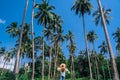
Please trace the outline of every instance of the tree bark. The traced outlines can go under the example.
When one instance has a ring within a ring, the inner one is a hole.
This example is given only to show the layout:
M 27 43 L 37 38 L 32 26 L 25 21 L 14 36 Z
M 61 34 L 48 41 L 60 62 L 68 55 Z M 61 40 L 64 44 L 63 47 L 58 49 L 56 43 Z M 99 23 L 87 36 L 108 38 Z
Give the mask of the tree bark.
M 22 42 L 23 31 L 24 27 L 24 23 L 26 15 L 28 4 L 28 0 L 26 0 L 26 4 L 24 10 L 22 21 L 22 25 L 20 33 L 19 44 L 16 56 L 15 64 L 14 68 L 15 80 L 19 80 L 17 78 L 18 72 L 19 74 L 18 70 L 18 66 L 19 58 L 20 50 Z
M 95 46 L 93 41 L 93 50 L 95 61 L 95 63 L 97 71 L 97 80 L 101 79 L 100 78 L 99 73 L 99 69 L 98 65 L 97 56 L 95 52 Z
M 111 74 L 108 61 L 107 62 L 107 66 L 109 74 L 110 80 L 112 80 L 111 75 Z
M 72 74 L 72 79 L 75 80 L 75 75 L 74 66 L 74 62 L 73 53 L 72 55 L 72 72 L 73 76 Z
M 34 12 L 35 0 L 33 0 L 32 11 L 32 19 L 31 23 L 33 24 L 31 24 L 32 30 L 32 80 L 34 80 L 34 71 L 35 67 L 34 54 Z
M 49 57 L 50 55 L 49 59 L 50 57 L 49 67 L 48 78 L 48 80 L 50 80 L 50 76 L 51 70 L 51 62 L 52 56 L 51 58 L 52 54 L 52 47 L 50 47 L 50 51 L 49 54 L 50 52 Z
M 103 26 L 104 30 L 107 43 L 110 56 L 111 60 L 113 73 L 114 75 L 113 80 L 119 80 L 119 77 L 116 64 L 113 53 L 110 41 L 107 28 L 106 25 L 106 24 L 103 13 L 102 8 L 102 6 L 100 0 L 97 0 L 99 8 L 101 14 Z
M 86 51 L 88 59 L 89 68 L 90 76 L 90 80 L 93 80 L 92 72 L 90 59 L 88 48 L 87 38 L 86 34 L 86 30 L 84 18 L 84 15 L 82 15 L 83 27 L 84 33 L 85 43 L 86 47 Z
M 55 53 L 54 66 L 54 80 L 56 80 L 56 73 L 57 61 L 57 53 L 58 55 L 57 50 L 57 42 L 55 45 Z

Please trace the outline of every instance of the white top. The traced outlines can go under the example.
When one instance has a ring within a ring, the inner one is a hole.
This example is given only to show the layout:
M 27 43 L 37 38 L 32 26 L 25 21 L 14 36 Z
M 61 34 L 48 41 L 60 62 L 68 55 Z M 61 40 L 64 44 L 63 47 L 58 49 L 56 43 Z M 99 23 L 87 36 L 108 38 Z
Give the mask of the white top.
M 58 72 L 59 70 L 61 74 L 61 76 L 65 77 L 65 72 L 69 72 L 69 71 L 66 67 L 65 71 L 63 71 L 62 73 L 61 68 L 57 68 Z

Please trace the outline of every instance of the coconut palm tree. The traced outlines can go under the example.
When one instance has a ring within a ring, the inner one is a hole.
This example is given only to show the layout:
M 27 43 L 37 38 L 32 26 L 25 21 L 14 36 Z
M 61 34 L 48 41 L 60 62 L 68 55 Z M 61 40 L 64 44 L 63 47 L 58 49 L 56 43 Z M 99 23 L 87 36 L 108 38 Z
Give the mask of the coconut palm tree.
M 100 23 L 102 27 L 103 25 L 101 15 L 99 9 L 97 10 L 93 13 L 93 16 L 96 18 L 94 20 L 96 25 L 98 26 L 99 22 Z M 102 8 L 104 17 L 105 17 L 105 21 L 109 26 L 110 24 L 110 23 L 109 19 L 113 18 L 109 15 L 111 13 L 111 9 L 104 10 L 106 9 Z
M 70 31 L 69 30 L 67 36 L 66 34 L 66 39 L 69 40 L 69 43 L 67 47 L 68 47 L 70 54 L 71 66 L 71 79 L 75 80 L 75 76 L 74 65 L 74 53 L 76 49 L 76 47 L 73 39 L 74 39 L 73 33 Z
M 30 28 L 29 24 L 25 23 L 24 25 L 23 34 L 21 47 L 20 52 L 19 65 L 18 63 L 19 66 L 18 65 L 18 70 L 19 72 L 19 67 L 20 66 L 21 62 L 21 59 L 24 57 L 25 53 L 29 51 L 30 50 L 28 50 L 30 46 L 28 45 L 31 45 L 30 40 L 31 42 L 30 37 L 30 33 L 31 35 Z M 20 26 L 22 25 L 18 26 L 19 25 L 15 22 L 12 23 L 8 26 L 6 28 L 6 32 L 9 33 L 12 38 L 18 38 L 18 40 L 16 42 L 15 46 L 18 47 L 19 46 L 19 42 L 20 30 Z M 17 53 L 17 50 L 16 51 Z
M 26 0 L 26 4 L 24 10 L 23 16 L 21 29 L 19 43 L 18 50 L 16 56 L 15 64 L 14 68 L 14 72 L 16 76 L 15 80 L 18 80 L 17 77 L 18 72 L 19 74 L 18 69 L 18 64 L 19 60 L 18 62 L 19 58 L 20 50 L 22 42 L 23 32 L 24 27 L 24 23 L 26 15 L 28 4 L 28 0 Z
M 93 51 L 92 51 L 94 55 L 96 68 L 97 68 L 97 72 L 98 76 L 97 74 L 97 80 L 101 79 L 100 78 L 99 74 L 99 70 L 98 65 L 97 56 L 95 52 L 95 48 L 94 41 L 98 38 L 94 31 L 92 30 L 93 31 L 89 31 L 87 35 L 87 39 L 91 44 L 92 42 L 93 47 Z
M 7 62 L 11 62 L 10 61 L 13 57 L 15 55 L 10 52 L 12 51 L 6 51 L 4 48 L 3 52 L 4 51 L 3 55 L 4 53 L 3 57 L 4 63 L 3 64 L 3 68 L 1 72 L 1 76 L 2 75 L 5 67 L 5 65 Z
M 113 33 L 112 36 L 113 34 L 113 39 L 115 39 L 116 44 L 117 42 L 116 49 L 119 53 L 120 51 L 120 28 L 117 28 L 116 32 Z
M 33 24 L 31 24 L 32 30 L 32 80 L 34 80 L 34 70 L 35 66 L 34 57 L 34 10 L 35 4 L 35 0 L 33 0 L 32 11 L 32 19 L 31 23 Z
M 106 40 L 108 47 L 109 52 L 111 60 L 112 67 L 114 78 L 113 76 L 113 80 L 119 80 L 119 77 L 117 69 L 115 60 L 112 49 L 109 37 L 107 28 L 106 24 L 107 20 L 106 22 L 106 17 L 104 15 L 103 8 L 100 0 L 97 0 L 99 8 L 99 11 L 101 15 L 101 19 L 103 26 L 103 27 L 105 34 Z
M 47 27 L 48 23 L 50 23 L 50 21 L 51 21 L 53 17 L 51 16 L 53 16 L 53 12 L 52 11 L 55 7 L 54 6 L 50 6 L 48 2 L 45 1 L 47 0 L 42 0 L 42 3 L 40 4 L 36 4 L 36 6 L 35 6 L 38 10 L 39 11 L 35 14 L 35 18 L 39 19 L 38 20 L 38 24 L 42 25 L 41 24 L 45 27 L 44 28 Z M 43 51 L 42 55 L 43 53 L 42 58 L 43 58 L 42 63 L 42 80 L 44 80 L 44 32 L 43 34 L 43 48 L 42 53 Z M 43 29 L 43 30 L 44 30 L 45 29 Z
M 56 71 L 58 58 L 59 51 L 60 47 L 60 43 L 63 42 L 64 42 L 65 38 L 65 36 L 63 34 L 62 27 L 60 28 L 59 29 L 56 34 L 53 35 L 53 39 L 52 40 L 54 43 L 55 53 L 54 66 L 54 80 L 56 80 Z
M 91 3 L 89 2 L 91 1 L 85 0 L 76 0 L 74 4 L 71 9 L 71 10 L 75 10 L 75 14 L 78 15 L 82 16 L 83 26 L 84 36 L 85 40 L 86 50 L 88 58 L 89 67 L 90 75 L 90 80 L 94 79 L 92 77 L 92 73 L 90 59 L 88 49 L 88 45 L 87 41 L 86 30 L 84 16 L 86 14 L 90 14 L 91 11 L 93 7 Z
M 101 45 L 98 46 L 99 49 L 100 47 L 100 53 L 102 53 L 104 55 L 108 53 L 108 49 L 107 45 L 105 41 L 103 41 Z M 110 80 L 112 79 L 111 76 L 111 74 L 109 64 L 108 59 L 107 62 L 107 66 L 109 74 Z

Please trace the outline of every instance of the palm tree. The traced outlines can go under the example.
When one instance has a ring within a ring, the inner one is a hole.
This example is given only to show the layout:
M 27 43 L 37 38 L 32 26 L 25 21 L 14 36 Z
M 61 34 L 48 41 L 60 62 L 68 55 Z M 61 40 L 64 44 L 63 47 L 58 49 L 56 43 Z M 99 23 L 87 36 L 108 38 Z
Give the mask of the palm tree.
M 76 0 L 74 5 L 72 6 L 71 10 L 75 10 L 76 15 L 78 15 L 82 16 L 83 25 L 84 35 L 85 40 L 86 50 L 88 58 L 89 67 L 90 73 L 90 80 L 92 80 L 93 79 L 92 74 L 91 66 L 89 54 L 88 49 L 88 45 L 87 41 L 86 30 L 85 23 L 84 16 L 86 13 L 90 14 L 90 10 L 91 11 L 93 7 L 91 3 L 89 2 L 91 1 L 85 0 Z
M 15 76 L 16 74 L 15 80 L 18 80 L 17 77 L 18 72 L 19 74 L 18 69 L 18 62 L 20 51 L 21 46 L 22 42 L 23 30 L 24 26 L 24 22 L 26 15 L 28 4 L 28 0 L 26 0 L 26 4 L 24 10 L 23 16 L 21 29 L 19 42 L 18 51 L 17 51 L 15 63 L 14 70 Z
M 44 34 L 47 39 L 47 41 L 48 39 L 50 44 L 51 44 L 49 48 L 49 69 L 48 76 L 48 80 L 50 80 L 51 65 L 53 64 L 51 64 L 52 62 L 51 58 L 52 60 L 52 49 L 53 47 L 51 43 L 51 39 L 53 35 L 53 33 L 52 29 L 48 24 L 48 27 L 46 29 L 45 27 Z
M 97 80 L 101 79 L 100 78 L 99 74 L 99 70 L 98 65 L 97 56 L 95 52 L 95 48 L 94 41 L 98 38 L 96 34 L 95 34 L 93 30 L 91 31 L 89 31 L 87 35 L 87 39 L 91 44 L 92 42 L 93 47 L 93 51 L 92 51 L 94 55 L 96 68 L 97 68 L 97 72 L 98 76 Z
M 30 28 L 29 24 L 25 23 L 24 25 L 23 34 L 21 47 L 20 51 L 20 55 L 18 67 L 18 71 L 19 71 L 19 67 L 21 63 L 22 58 L 24 57 L 25 53 L 29 51 L 30 50 L 28 50 L 30 46 L 28 45 L 31 45 L 30 41 L 30 37 L 31 31 L 30 33 Z M 19 40 L 20 36 L 19 38 L 20 34 L 20 26 L 22 25 L 18 26 L 19 25 L 15 22 L 11 23 L 8 27 L 7 25 L 6 32 L 9 33 L 12 38 L 18 38 L 18 40 L 16 42 L 15 47 L 17 47 L 19 46 Z M 16 49 L 15 51 L 17 52 L 17 48 Z
M 96 18 L 94 20 L 96 25 L 98 26 L 99 22 L 100 23 L 102 27 L 103 25 L 101 15 L 99 9 L 97 10 L 93 13 L 93 16 Z M 104 10 L 106 9 L 102 8 L 104 17 L 105 17 L 105 21 L 109 26 L 110 24 L 109 19 L 113 18 L 109 15 L 111 13 L 111 9 Z
M 75 80 L 75 76 L 74 65 L 74 54 L 76 47 L 73 39 L 74 39 L 73 33 L 70 31 L 69 30 L 67 36 L 66 34 L 66 39 L 69 40 L 69 44 L 68 47 L 70 54 L 71 66 L 71 79 Z
M 4 60 L 3 68 L 1 72 L 1 76 L 2 75 L 5 67 L 5 65 L 7 62 L 11 62 L 10 61 L 13 57 L 14 53 L 13 55 L 10 51 L 6 51 L 4 48 L 4 52 L 3 55 L 4 53 L 3 57 L 4 56 L 3 60 Z
M 32 80 L 34 80 L 34 70 L 35 66 L 34 59 L 34 10 L 35 4 L 35 0 L 33 0 L 32 11 L 32 22 L 31 20 L 32 26 L 31 24 L 32 28 Z
M 53 35 L 53 40 L 55 49 L 55 53 L 54 66 L 54 80 L 56 80 L 56 71 L 58 58 L 59 51 L 60 47 L 60 43 L 65 41 L 64 40 L 65 36 L 61 33 L 63 33 L 62 28 L 63 27 L 59 28 L 59 29 L 56 34 Z
M 105 20 L 106 17 L 104 15 L 102 6 L 100 0 L 97 0 L 99 8 L 99 11 L 101 15 L 101 19 L 103 26 L 105 34 L 106 40 L 108 47 L 109 52 L 111 60 L 112 67 L 113 73 L 114 75 L 113 80 L 119 80 L 119 77 L 117 69 L 116 64 L 113 53 L 110 41 L 107 28 L 106 23 L 106 18 Z
M 38 24 L 42 24 L 44 27 L 45 28 L 46 26 L 47 28 L 48 22 L 49 24 L 52 19 L 53 12 L 50 11 L 52 10 L 56 7 L 52 6 L 49 6 L 49 3 L 44 0 L 42 0 L 42 4 L 36 4 L 36 7 L 39 11 L 35 14 L 35 18 L 38 18 Z M 43 59 L 42 60 L 42 80 L 44 80 L 44 32 L 43 35 L 43 48 L 42 53 L 43 51 L 42 56 Z M 43 29 L 43 30 L 44 30 L 45 29 Z
M 105 42 L 104 40 L 101 45 L 97 47 L 100 48 L 100 53 L 104 54 L 103 55 L 108 53 L 108 48 L 106 43 Z M 110 80 L 111 80 L 111 74 L 109 64 L 108 59 L 107 61 L 107 66 L 109 74 Z
M 101 52 L 98 56 L 98 60 L 102 69 L 103 74 L 103 78 L 105 79 L 102 80 L 106 80 L 105 76 L 106 77 L 105 75 L 104 66 L 104 61 L 105 61 L 104 57 L 102 53 Z
M 115 39 L 116 44 L 117 42 L 116 49 L 119 53 L 120 51 L 120 28 L 117 28 L 116 32 L 113 33 L 112 36 L 113 34 L 113 39 Z

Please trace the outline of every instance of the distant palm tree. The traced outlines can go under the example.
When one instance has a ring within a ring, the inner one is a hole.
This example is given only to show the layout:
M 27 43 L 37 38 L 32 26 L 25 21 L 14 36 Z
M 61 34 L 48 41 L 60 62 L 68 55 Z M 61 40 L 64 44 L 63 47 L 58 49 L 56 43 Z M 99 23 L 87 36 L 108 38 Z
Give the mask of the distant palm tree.
M 98 64 L 97 57 L 95 50 L 95 46 L 94 43 L 97 38 L 98 38 L 94 31 L 92 30 L 93 31 L 89 31 L 87 35 L 87 39 L 91 44 L 92 42 L 93 47 L 93 51 L 92 51 L 94 55 L 96 68 L 97 68 L 97 75 L 98 73 L 97 77 L 98 76 L 97 80 L 99 80 L 100 79 L 99 72 Z
M 91 66 L 89 54 L 88 49 L 88 45 L 87 41 L 86 30 L 85 23 L 84 16 L 87 12 L 89 15 L 93 7 L 91 3 L 89 2 L 91 1 L 85 0 L 76 0 L 74 5 L 72 6 L 71 10 L 75 10 L 75 14 L 78 15 L 82 16 L 83 25 L 84 35 L 85 40 L 86 50 L 88 58 L 89 67 L 90 73 L 90 80 L 92 80 L 93 79 L 92 74 Z
M 56 80 L 56 71 L 58 58 L 59 51 L 60 47 L 60 43 L 63 42 L 64 42 L 65 38 L 65 36 L 63 34 L 62 27 L 60 28 L 59 29 L 56 34 L 53 35 L 53 39 L 55 50 L 55 54 L 54 67 L 54 80 Z
M 31 45 L 30 34 L 31 34 L 30 29 L 30 28 L 29 24 L 25 23 L 24 25 L 23 34 L 21 47 L 20 52 L 20 56 L 18 66 L 18 70 L 19 72 L 19 67 L 21 63 L 21 59 L 24 57 L 25 53 L 29 54 L 26 52 L 30 51 L 28 49 L 31 47 L 28 45 Z M 8 26 L 6 28 L 6 32 L 9 33 L 12 38 L 18 38 L 16 42 L 15 47 L 18 47 L 19 46 L 19 42 L 20 36 L 19 38 L 20 34 L 20 26 L 22 25 L 18 26 L 19 25 L 15 22 L 12 23 Z M 14 49 L 16 49 L 15 52 L 16 50 L 15 54 L 17 52 L 17 48 Z
M 13 58 L 14 54 L 13 55 L 10 51 L 6 51 L 6 49 L 3 54 L 5 55 L 3 55 L 4 59 L 3 57 L 4 63 L 3 64 L 3 68 L 1 72 L 1 76 L 2 75 L 5 67 L 5 65 L 8 61 L 9 63 L 12 58 Z
M 53 13 L 52 10 L 56 8 L 54 6 L 50 6 L 48 2 L 45 1 L 47 0 L 42 0 L 42 3 L 40 4 L 36 4 L 36 6 L 35 6 L 39 11 L 35 14 L 35 18 L 39 19 L 38 20 L 38 24 L 42 24 L 44 27 L 45 29 L 47 26 L 49 22 L 50 24 L 50 20 L 51 21 L 53 17 Z M 42 53 L 43 51 L 42 56 L 43 59 L 42 60 L 42 80 L 44 80 L 44 31 L 43 34 L 43 48 Z M 43 28 L 43 30 L 44 30 L 44 29 Z
M 35 0 L 33 0 L 32 11 L 32 19 L 31 23 L 33 24 L 31 24 L 32 30 L 32 80 L 34 80 L 34 73 L 35 63 L 34 60 L 35 62 L 34 57 L 34 53 L 35 55 L 34 48 L 34 10 L 35 4 Z
M 97 0 L 99 8 L 99 11 L 101 15 L 101 19 L 103 26 L 103 27 L 105 34 L 106 40 L 108 47 L 109 52 L 111 60 L 112 67 L 113 73 L 114 75 L 113 80 L 119 80 L 119 77 L 117 69 L 115 60 L 112 49 L 109 37 L 107 28 L 106 24 L 107 20 L 106 22 L 106 17 L 104 15 L 103 8 L 101 4 L 100 0 Z
M 101 45 L 98 46 L 99 49 L 100 47 L 100 53 L 102 53 L 104 55 L 108 53 L 108 47 L 105 41 L 103 41 Z M 109 74 L 110 80 L 112 79 L 111 76 L 111 74 L 109 64 L 108 59 L 107 62 L 107 66 Z M 104 72 L 104 74 L 105 74 L 105 73 Z M 104 77 L 105 77 L 105 76 L 104 75 Z
M 117 42 L 116 49 L 120 54 L 120 28 L 117 28 L 116 32 L 115 32 L 112 34 L 113 38 L 114 39 L 115 39 L 116 44 Z
M 73 39 L 74 39 L 73 33 L 70 31 L 69 30 L 67 36 L 66 34 L 66 39 L 69 40 L 68 48 L 70 53 L 71 66 L 71 78 L 74 80 L 75 80 L 75 76 L 74 65 L 74 55 L 76 48 L 75 44 Z

